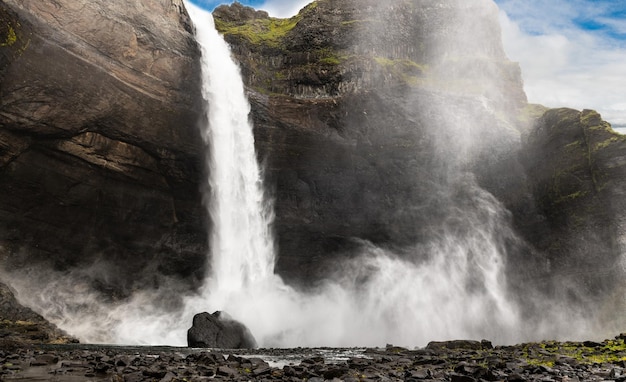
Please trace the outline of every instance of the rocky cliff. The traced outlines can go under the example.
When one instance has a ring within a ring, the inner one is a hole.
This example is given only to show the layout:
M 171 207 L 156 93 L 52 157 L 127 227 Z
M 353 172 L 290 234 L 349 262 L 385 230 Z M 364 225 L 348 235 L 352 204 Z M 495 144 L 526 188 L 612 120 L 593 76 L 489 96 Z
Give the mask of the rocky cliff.
M 316 274 L 324 258 L 333 258 L 353 247 L 355 238 L 370 240 L 380 245 L 403 246 L 421 241 L 433 234 L 433 227 L 452 209 L 449 194 L 463 172 L 473 173 L 481 183 L 514 204 L 520 199 L 508 193 L 524 194 L 523 173 L 510 149 L 520 143 L 518 116 L 526 105 L 519 67 L 504 56 L 495 5 L 489 1 L 440 3 L 435 1 L 398 1 L 383 5 L 378 2 L 321 0 L 311 3 L 290 20 L 275 19 L 236 4 L 218 8 L 214 13 L 217 28 L 223 33 L 240 62 L 251 100 L 260 157 L 266 161 L 268 181 L 275 189 L 280 272 L 294 278 Z M 507 165 L 514 170 L 501 172 Z
M 151 278 L 149 270 L 175 274 L 201 274 L 205 246 L 204 219 L 199 196 L 202 151 L 196 124 L 200 114 L 199 55 L 188 17 L 180 0 L 138 1 L 53 1 L 7 0 L 0 3 L 0 136 L 0 255 L 6 268 L 29 266 L 42 262 L 59 271 L 101 263 L 101 274 L 91 275 L 102 287 L 118 294 Z
M 507 59 L 502 48 L 496 8 L 491 1 L 466 2 L 410 1 L 379 2 L 318 0 L 287 21 L 236 4 L 215 10 L 216 26 L 224 34 L 240 63 L 249 94 L 260 156 L 267 166 L 268 184 L 274 187 L 277 218 L 276 227 L 280 251 L 278 271 L 291 280 L 322 277 L 333 271 L 339 258 L 357 248 L 361 238 L 387 248 L 412 248 L 407 256 L 428 256 L 419 248 L 433 238 L 466 231 L 469 218 L 456 213 L 476 205 L 469 190 L 479 186 L 494 195 L 510 214 L 501 224 L 511 226 L 516 236 L 503 238 L 510 286 L 531 312 L 536 292 L 563 301 L 583 304 L 591 316 L 615 302 L 622 284 L 624 262 L 622 198 L 624 192 L 623 139 L 593 111 L 550 110 L 526 102 L 519 67 Z
M 525 163 L 534 197 L 543 220 L 537 224 L 530 240 L 542 253 L 543 270 L 548 277 L 541 281 L 549 284 L 551 290 L 569 289 L 573 299 L 585 299 L 590 295 L 615 298 L 624 288 L 624 237 L 625 227 L 624 200 L 626 168 L 626 137 L 615 132 L 607 122 L 603 121 L 598 113 L 591 110 L 554 109 L 548 111 L 539 119 L 527 138 L 524 145 Z M 577 291 L 574 286 L 584 286 L 584 292 Z

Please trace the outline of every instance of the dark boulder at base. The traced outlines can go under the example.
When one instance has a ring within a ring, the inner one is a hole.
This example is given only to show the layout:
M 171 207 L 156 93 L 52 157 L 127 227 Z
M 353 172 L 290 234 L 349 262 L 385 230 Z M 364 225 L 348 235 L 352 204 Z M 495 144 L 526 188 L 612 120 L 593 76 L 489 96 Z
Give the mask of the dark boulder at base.
M 211 348 L 234 349 L 252 349 L 258 347 L 255 339 L 247 327 L 241 323 L 233 319 L 227 314 L 221 311 L 217 311 L 212 314 L 205 312 L 196 314 L 193 319 L 193 326 L 188 330 L 187 337 L 188 346 L 196 348 Z

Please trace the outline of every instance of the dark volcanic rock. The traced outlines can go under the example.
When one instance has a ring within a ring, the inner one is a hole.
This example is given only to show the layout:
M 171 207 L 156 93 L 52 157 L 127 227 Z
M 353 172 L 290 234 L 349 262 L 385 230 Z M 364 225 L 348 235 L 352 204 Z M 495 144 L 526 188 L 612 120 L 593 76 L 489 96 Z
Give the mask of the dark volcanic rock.
M 211 314 L 205 312 L 194 315 L 192 327 L 188 330 L 187 337 L 188 346 L 198 348 L 246 349 L 252 349 L 257 347 L 257 343 L 249 329 L 239 322 L 234 320 L 223 312 L 217 311 Z
M 479 183 L 511 205 L 524 209 L 528 192 L 524 182 L 525 175 L 515 156 L 520 140 L 515 118 L 526 102 L 518 66 L 507 59 L 502 48 L 496 8 L 490 1 L 468 2 L 410 1 L 393 2 L 321 0 L 309 5 L 291 19 L 233 20 L 223 7 L 215 15 L 217 28 L 223 33 L 240 63 L 251 101 L 258 155 L 267 164 L 267 183 L 274 190 L 279 273 L 292 281 L 327 276 L 341 255 L 352 251 L 360 245 L 353 238 L 365 239 L 380 245 L 404 246 L 421 243 L 436 235 L 437 228 L 461 197 L 455 193 L 469 177 L 460 173 L 473 173 Z
M 326 381 L 330 380 L 355 381 L 381 380 L 386 381 L 596 381 L 609 380 L 623 382 L 626 378 L 626 370 L 623 363 L 626 358 L 626 348 L 622 339 L 603 341 L 599 347 L 586 347 L 584 343 L 568 342 L 543 342 L 478 350 L 456 349 L 421 350 L 351 349 L 267 349 L 227 351 L 215 350 L 205 351 L 158 348 L 89 347 L 73 346 L 20 349 L 10 353 L 0 349 L 0 377 L 4 380 L 47 380 L 72 381 L 87 377 L 110 381 L 177 381 L 181 380 L 198 381 L 210 380 L 239 381 Z M 279 361 L 293 360 L 290 364 L 282 367 L 272 366 L 264 359 Z M 558 361 L 571 356 L 577 357 L 580 363 L 566 363 Z M 120 361 L 125 359 L 132 359 L 132 364 Z M 426 351 L 431 355 L 427 360 L 423 355 Z M 347 362 L 343 360 L 349 354 L 353 355 Z
M 253 8 L 244 6 L 238 2 L 234 2 L 231 6 L 223 5 L 216 8 L 213 13 L 215 17 L 227 22 L 231 22 L 243 24 L 252 20 L 261 19 L 268 19 L 269 15 L 266 11 L 258 10 L 254 10 Z
M 43 268 L 68 269 L 76 266 L 86 267 L 97 262 L 111 271 L 94 281 L 102 288 L 119 295 L 153 280 L 154 273 L 191 275 L 196 272 L 201 275 L 206 240 L 204 218 L 199 196 L 202 150 L 196 123 L 200 116 L 199 53 L 181 0 L 137 1 L 112 2 L 108 1 L 64 0 L 49 2 L 25 0 L 8 0 L 0 3 L 0 41 L 6 41 L 0 53 L 0 253 L 6 268 L 36 265 L 45 260 Z
M 23 307 L 18 303 L 12 290 L 4 284 L 0 283 L 0 349 L 5 349 L 32 344 L 53 343 L 57 344 L 70 343 L 79 342 L 55 326 L 47 321 L 40 315 L 27 308 Z M 48 364 L 53 363 L 52 360 L 46 357 L 39 357 L 32 362 Z
M 571 288 L 569 296 L 575 299 L 591 298 L 609 305 L 608 312 L 620 311 L 624 306 L 619 287 L 624 287 L 623 275 L 620 270 L 620 263 L 625 244 L 623 234 L 626 221 L 625 209 L 626 179 L 626 137 L 613 131 L 608 123 L 602 120 L 598 113 L 591 110 L 553 109 L 545 113 L 528 136 L 525 148 L 526 156 L 525 164 L 538 208 L 544 219 L 542 224 L 537 225 L 533 241 L 545 254 L 542 282 L 551 283 L 549 289 Z
M 435 342 L 437 341 L 429 342 L 425 349 L 434 350 L 448 349 L 455 350 L 453 349 L 472 350 L 486 350 L 494 348 L 490 342 L 485 340 L 481 341 L 465 340 L 454 340 L 456 341 Z

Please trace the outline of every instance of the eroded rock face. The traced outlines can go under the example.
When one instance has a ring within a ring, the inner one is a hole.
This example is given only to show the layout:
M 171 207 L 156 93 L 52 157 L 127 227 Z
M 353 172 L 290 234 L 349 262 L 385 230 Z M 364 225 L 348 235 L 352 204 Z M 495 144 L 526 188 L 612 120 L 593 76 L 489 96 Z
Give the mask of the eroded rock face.
M 14 292 L 9 287 L 4 284 L 0 283 L 0 348 L 6 349 L 15 346 L 21 347 L 26 345 L 50 343 L 57 344 L 76 343 L 78 341 L 59 329 L 55 326 L 47 321 L 40 315 L 27 308 L 20 305 L 17 301 Z
M 535 200 L 545 220 L 535 227 L 533 242 L 544 253 L 543 272 L 550 277 L 543 277 L 543 282 L 551 284 L 551 289 L 572 288 L 571 297 L 575 299 L 584 299 L 593 296 L 602 296 L 598 301 L 608 304 L 615 304 L 611 310 L 619 310 L 619 293 L 611 298 L 610 293 L 617 293 L 625 287 L 622 267 L 624 244 L 626 176 L 626 137 L 613 131 L 597 112 L 591 110 L 551 109 L 541 117 L 527 139 L 525 146 L 525 165 L 529 174 Z
M 8 267 L 30 265 L 44 261 L 57 270 L 100 262 L 111 265 L 112 274 L 98 281 L 118 294 L 153 277 L 154 273 L 193 275 L 201 276 L 205 244 L 205 224 L 199 195 L 202 149 L 196 124 L 200 116 L 199 53 L 191 32 L 190 22 L 180 0 L 136 1 L 89 1 L 63 0 L 51 2 L 8 0 L 0 3 L 0 40 L 4 41 L 0 59 L 0 253 Z
M 214 12 L 217 28 L 225 35 L 241 65 L 244 81 L 248 87 L 260 159 L 266 162 L 268 183 L 275 191 L 279 255 L 278 268 L 281 275 L 294 279 L 324 277 L 330 270 L 321 264 L 326 260 L 335 265 L 339 254 L 348 253 L 359 245 L 355 238 L 368 240 L 380 245 L 403 246 L 423 242 L 436 235 L 436 227 L 464 198 L 458 193 L 468 173 L 511 207 L 524 208 L 529 191 L 524 184 L 524 174 L 515 152 L 521 142 L 517 116 L 526 104 L 518 66 L 504 57 L 496 11 L 492 1 L 466 2 L 397 1 L 389 2 L 320 0 L 309 5 L 289 21 L 269 18 L 233 20 L 230 8 L 224 5 Z

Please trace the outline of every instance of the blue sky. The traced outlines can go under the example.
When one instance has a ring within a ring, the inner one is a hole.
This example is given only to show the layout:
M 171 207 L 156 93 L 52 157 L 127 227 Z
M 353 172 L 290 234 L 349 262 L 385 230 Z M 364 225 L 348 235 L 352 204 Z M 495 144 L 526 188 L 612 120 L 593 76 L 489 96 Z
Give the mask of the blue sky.
M 566 106 L 578 109 L 589 108 L 598 110 L 604 118 L 615 126 L 626 126 L 626 1 L 620 0 L 495 0 L 501 10 L 500 17 L 505 49 L 509 58 L 520 63 L 529 101 L 552 107 Z
M 626 0 L 494 0 L 501 10 L 500 15 L 505 49 L 510 59 L 519 62 L 522 69 L 526 92 L 530 102 L 543 104 L 550 107 L 570 107 L 578 109 L 589 108 L 598 110 L 604 118 L 615 125 L 626 125 Z M 239 0 L 243 4 L 266 10 L 274 17 L 288 17 L 297 13 L 310 0 Z M 219 4 L 233 2 L 216 0 L 190 0 L 194 3 L 210 10 Z
M 313 0 L 239 0 L 239 2 L 245 5 L 251 6 L 258 9 L 262 9 L 268 11 L 273 17 L 289 17 L 294 15 L 303 7 Z M 225 3 L 231 3 L 234 1 L 222 0 L 188 0 L 195 4 L 209 10 L 213 10 L 218 5 Z

